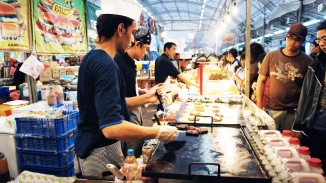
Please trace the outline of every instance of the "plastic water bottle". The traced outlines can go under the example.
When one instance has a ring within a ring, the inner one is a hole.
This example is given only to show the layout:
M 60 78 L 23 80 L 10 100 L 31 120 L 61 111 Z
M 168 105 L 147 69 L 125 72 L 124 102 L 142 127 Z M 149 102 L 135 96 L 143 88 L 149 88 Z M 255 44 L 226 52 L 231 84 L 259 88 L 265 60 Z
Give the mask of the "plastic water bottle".
M 310 158 L 308 162 L 310 168 L 310 172 L 313 173 L 318 173 L 322 175 L 324 174 L 322 167 L 321 169 L 322 164 L 321 160 L 317 158 Z
M 137 166 L 138 166 L 137 160 L 135 156 L 134 155 L 134 150 L 132 149 L 128 149 L 127 154 L 127 156 L 124 161 L 124 168 L 126 177 L 128 181 L 131 181 L 136 180 L 138 172 Z
M 142 151 L 142 155 L 143 163 L 146 164 L 147 164 L 148 160 L 149 162 L 149 158 L 150 158 L 153 151 L 153 147 L 149 140 L 145 140 L 145 143 L 143 144 Z
M 304 146 L 300 146 L 300 149 L 299 147 L 298 151 L 300 158 L 303 158 L 304 159 L 308 162 L 311 157 L 310 155 L 310 151 L 308 147 Z

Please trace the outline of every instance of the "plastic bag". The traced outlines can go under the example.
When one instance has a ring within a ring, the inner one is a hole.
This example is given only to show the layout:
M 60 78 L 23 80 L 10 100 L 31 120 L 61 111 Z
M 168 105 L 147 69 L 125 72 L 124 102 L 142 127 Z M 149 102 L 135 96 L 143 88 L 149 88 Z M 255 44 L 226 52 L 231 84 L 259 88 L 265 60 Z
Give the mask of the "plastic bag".
M 44 69 L 44 66 L 33 54 L 26 59 L 20 69 L 20 71 L 28 75 L 33 77 L 35 80 L 39 75 Z

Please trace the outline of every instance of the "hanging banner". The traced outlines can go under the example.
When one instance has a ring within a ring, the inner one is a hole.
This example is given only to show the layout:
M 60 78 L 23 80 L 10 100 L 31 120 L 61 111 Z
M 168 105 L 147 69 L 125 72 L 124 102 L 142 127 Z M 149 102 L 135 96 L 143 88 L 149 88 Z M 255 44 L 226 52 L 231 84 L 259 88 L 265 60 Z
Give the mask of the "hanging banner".
M 234 44 L 235 38 L 235 33 L 227 33 L 223 35 L 223 41 L 222 39 L 223 44 Z
M 39 53 L 64 54 L 78 54 L 87 52 L 86 40 L 85 27 L 85 15 L 84 4 L 83 0 L 38 0 L 33 2 L 33 26 L 35 37 L 36 52 Z
M 100 7 L 100 1 L 88 0 L 87 2 L 86 0 L 87 14 L 87 25 L 88 41 L 88 45 L 90 49 L 94 49 L 96 45 L 94 41 L 97 37 L 97 31 L 96 27 L 97 19 L 100 14 L 99 12 L 101 8 Z
M 30 51 L 29 28 L 29 0 L 19 0 L 15 1 L 9 0 L 0 0 L 0 50 L 17 51 Z

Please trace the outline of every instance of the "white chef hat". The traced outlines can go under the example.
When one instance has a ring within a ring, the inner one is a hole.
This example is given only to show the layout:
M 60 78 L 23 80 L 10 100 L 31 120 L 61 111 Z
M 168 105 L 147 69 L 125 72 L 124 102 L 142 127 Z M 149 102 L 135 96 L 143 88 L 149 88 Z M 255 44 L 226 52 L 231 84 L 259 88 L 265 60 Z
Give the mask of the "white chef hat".
M 180 59 L 192 59 L 192 55 L 191 52 L 181 52 L 180 55 Z
M 142 5 L 141 5 L 138 3 L 131 0 L 101 0 L 101 14 L 112 14 L 124 16 L 132 19 L 136 21 L 138 21 L 139 20 L 142 9 Z

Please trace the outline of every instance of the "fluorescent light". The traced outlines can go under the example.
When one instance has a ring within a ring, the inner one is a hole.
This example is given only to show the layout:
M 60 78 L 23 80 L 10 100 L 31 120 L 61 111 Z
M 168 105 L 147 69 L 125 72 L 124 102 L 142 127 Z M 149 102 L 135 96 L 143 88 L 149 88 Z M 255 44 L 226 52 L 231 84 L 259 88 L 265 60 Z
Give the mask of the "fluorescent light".
M 151 16 L 151 13 L 149 12 L 146 13 L 150 16 Z
M 316 23 L 320 22 L 320 20 L 313 20 L 303 23 L 303 25 L 308 26 L 312 25 Z
M 270 33 L 271 34 L 267 34 L 263 37 L 270 37 L 274 35 Z
M 325 14 L 324 19 L 326 19 L 326 15 Z
M 153 19 L 155 19 L 155 17 L 153 16 L 150 17 Z
M 273 33 L 276 35 L 281 34 L 285 32 L 284 30 L 280 30 Z
M 198 27 L 199 31 L 201 29 L 202 21 L 200 19 L 199 25 L 199 29 Z
M 142 11 L 147 12 L 147 9 L 145 8 L 142 9 L 144 10 Z

